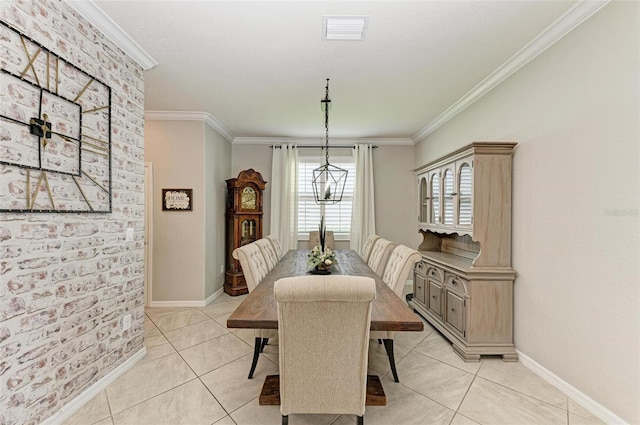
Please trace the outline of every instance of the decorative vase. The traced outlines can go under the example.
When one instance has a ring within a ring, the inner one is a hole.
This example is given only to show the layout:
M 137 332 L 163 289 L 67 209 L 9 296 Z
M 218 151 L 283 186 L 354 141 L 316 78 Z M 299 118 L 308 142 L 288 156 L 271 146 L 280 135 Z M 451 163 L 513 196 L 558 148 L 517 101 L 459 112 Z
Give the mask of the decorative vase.
M 312 271 L 311 269 L 311 274 L 322 275 L 326 275 L 331 274 L 331 266 L 321 265 L 317 265 Z

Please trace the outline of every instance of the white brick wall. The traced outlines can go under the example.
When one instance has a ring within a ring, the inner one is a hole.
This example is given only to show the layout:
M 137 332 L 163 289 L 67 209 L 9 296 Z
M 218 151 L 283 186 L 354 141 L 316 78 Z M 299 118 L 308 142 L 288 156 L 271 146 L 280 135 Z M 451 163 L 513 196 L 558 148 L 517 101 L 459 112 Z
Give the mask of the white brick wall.
M 113 212 L 109 214 L 18 214 L 0 213 L 0 425 L 37 424 L 53 414 L 143 347 L 144 224 L 144 90 L 142 69 L 64 2 L 44 0 L 3 0 L 0 5 L 0 18 L 74 64 L 110 85 L 112 89 L 112 146 Z M 122 317 L 132 313 L 132 327 L 127 331 L 121 332 Z M 135 241 L 125 242 L 126 227 L 135 228 Z M 0 48 L 0 61 L 12 60 L 10 51 Z M 8 189 L 0 172 L 0 192 Z

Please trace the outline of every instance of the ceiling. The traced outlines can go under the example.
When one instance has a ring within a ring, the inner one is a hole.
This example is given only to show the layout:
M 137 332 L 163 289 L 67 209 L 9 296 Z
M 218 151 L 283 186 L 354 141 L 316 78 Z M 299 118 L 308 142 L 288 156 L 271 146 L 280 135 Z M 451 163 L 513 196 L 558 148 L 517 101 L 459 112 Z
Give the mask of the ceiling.
M 518 59 L 518 52 L 543 33 L 548 33 L 551 25 L 579 2 L 574 1 L 191 1 L 116 1 L 94 0 L 94 4 L 156 61 L 157 65 L 145 72 L 145 111 L 196 111 L 211 114 L 230 139 L 240 141 L 292 138 L 323 140 L 325 119 L 319 105 L 325 90 L 326 78 L 330 78 L 330 137 L 338 139 L 363 138 L 383 139 L 390 143 L 414 143 L 441 122 L 449 109 L 461 99 L 468 104 L 499 82 L 495 77 L 502 72 L 504 78 L 531 58 Z M 364 41 L 323 41 L 322 24 L 325 15 L 364 15 L 369 17 Z

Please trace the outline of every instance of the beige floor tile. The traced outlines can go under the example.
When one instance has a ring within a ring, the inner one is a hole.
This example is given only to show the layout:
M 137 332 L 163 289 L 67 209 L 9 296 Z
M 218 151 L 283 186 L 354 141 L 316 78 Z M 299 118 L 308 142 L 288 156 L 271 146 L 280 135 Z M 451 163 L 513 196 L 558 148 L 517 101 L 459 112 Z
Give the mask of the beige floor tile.
M 500 358 L 489 358 L 485 359 L 477 375 L 491 381 L 523 393 L 553 405 L 564 410 L 567 410 L 567 396 L 555 387 L 536 374 L 519 362 L 505 362 Z
M 567 412 L 544 402 L 516 391 L 484 379 L 477 376 L 457 412 L 481 424 L 502 425 L 537 425 L 541 424 L 550 425 L 556 424 L 561 425 L 567 425 Z
M 111 417 L 109 417 L 96 423 L 92 425 L 113 425 L 113 421 Z
M 248 379 L 248 375 L 252 360 L 253 355 L 249 354 L 237 360 L 216 369 L 200 377 L 203 382 L 228 413 L 233 412 L 259 395 L 263 385 L 266 375 L 278 374 L 278 367 L 266 358 L 259 359 L 254 375 L 253 379 Z
M 253 353 L 252 349 L 243 341 L 230 332 L 221 336 L 181 351 L 179 352 L 185 360 L 198 376 L 200 376 L 217 368 L 238 359 L 246 354 Z
M 602 421 L 596 417 L 590 418 L 586 418 L 575 414 L 569 413 L 569 425 L 601 425 L 606 423 Z
M 209 425 L 226 416 L 226 412 L 198 379 L 195 379 L 114 415 L 113 419 L 114 425 L 138 425 L 143 424 L 166 425 Z
M 178 312 L 162 316 L 156 319 L 152 319 L 156 325 L 163 333 L 207 320 L 211 319 L 198 309 L 186 309 Z
M 91 424 L 110 417 L 111 414 L 105 391 L 102 391 L 89 401 L 77 411 L 74 415 L 64 422 L 64 425 L 82 425 Z
M 356 423 L 356 416 L 354 415 L 341 415 L 330 425 L 352 425 Z M 368 423 L 366 419 L 366 411 L 365 414 L 365 423 Z
M 230 414 L 230 415 L 237 425 L 281 425 L 281 415 L 279 406 L 259 406 L 257 397 L 250 402 Z M 292 415 L 289 416 L 289 423 L 292 425 L 329 425 L 337 419 L 339 415 Z
M 570 417 L 575 415 L 586 419 L 594 423 L 600 424 L 604 424 L 604 422 L 581 406 L 576 402 L 568 397 L 568 406 Z M 576 419 L 574 422 L 578 420 Z
M 213 424 L 214 425 L 236 425 L 234 421 L 232 420 L 230 416 L 225 416 L 225 417 L 218 421 Z
M 246 342 L 249 345 L 253 348 L 254 344 L 255 336 L 255 330 L 253 329 L 234 329 L 233 333 L 239 338 Z
M 229 332 L 227 329 L 221 326 L 213 320 L 209 319 L 201 322 L 171 331 L 165 332 L 165 336 L 174 347 L 179 351 L 217 337 Z
M 160 335 L 161 335 L 161 331 L 155 325 L 152 320 L 147 317 L 145 317 L 144 324 L 144 337 L 145 339 Z
M 367 406 L 365 412 L 365 423 L 368 425 L 448 425 L 451 421 L 454 415 L 454 411 L 447 408 L 412 390 L 404 385 L 401 377 L 401 383 L 394 383 L 390 375 L 381 381 L 387 398 L 387 406 Z
M 237 308 L 240 303 L 241 302 L 233 300 L 226 302 L 212 303 L 205 307 L 200 309 L 203 313 L 212 318 L 218 317 L 223 315 L 230 314 Z
M 189 309 L 188 307 L 145 307 L 145 314 L 152 320 L 154 320 L 165 315 L 173 314 L 177 312 L 182 311 Z
M 224 292 L 222 292 L 207 306 L 214 304 L 220 303 L 229 302 L 233 301 L 234 302 L 240 303 L 249 295 L 247 294 L 236 296 L 232 296 Z
M 230 331 L 233 332 L 240 330 L 239 328 L 228 328 L 227 325 L 227 320 L 231 313 L 227 313 L 213 318 L 217 323 L 226 328 Z
M 447 364 L 413 351 L 406 356 L 398 365 L 400 378 L 400 382 L 409 388 L 453 410 L 457 410 L 471 384 L 473 381 L 474 375 L 456 368 Z
M 113 415 L 130 407 L 195 378 L 194 373 L 177 353 L 146 362 L 137 364 L 107 387 L 107 395 Z
M 463 370 L 470 373 L 475 374 L 480 368 L 482 360 L 478 363 L 465 362 L 453 351 L 452 344 L 437 332 L 433 332 L 419 344 L 415 347 L 415 351 Z
M 149 338 L 145 338 L 145 344 L 147 351 L 147 355 L 138 363 L 148 362 L 168 355 L 176 352 L 176 351 L 166 338 L 161 334 Z
M 468 418 L 458 413 L 454 416 L 453 420 L 450 425 L 480 425 L 476 422 L 475 422 Z

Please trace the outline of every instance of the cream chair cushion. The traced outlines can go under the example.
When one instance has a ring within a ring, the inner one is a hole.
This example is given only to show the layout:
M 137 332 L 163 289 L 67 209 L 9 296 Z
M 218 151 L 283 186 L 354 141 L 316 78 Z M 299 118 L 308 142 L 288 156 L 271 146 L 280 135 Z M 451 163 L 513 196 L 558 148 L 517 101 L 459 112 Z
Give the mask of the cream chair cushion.
M 268 235 L 264 238 L 271 242 L 279 260 L 284 255 L 281 243 L 280 242 L 274 235 Z
M 386 263 L 390 254 L 393 250 L 395 248 L 395 244 L 383 238 L 380 238 L 375 241 L 368 260 L 367 263 L 369 266 L 377 275 L 382 277 Z
M 310 231 L 309 234 L 309 250 L 316 246 L 320 245 L 319 231 Z M 333 231 L 325 231 L 325 248 L 335 249 L 334 235 Z
M 268 272 L 269 271 L 264 256 L 259 248 L 255 243 L 252 243 L 236 248 L 232 253 L 233 258 L 239 261 L 242 269 L 249 292 L 251 292 L 261 281 Z
M 366 262 L 367 262 L 371 253 L 374 244 L 376 240 L 377 240 L 381 237 L 372 233 L 367 239 L 361 251 L 360 255 L 362 259 Z
M 268 270 L 270 270 L 275 266 L 279 259 L 275 250 L 272 244 L 269 240 L 263 238 L 258 240 L 254 242 L 258 247 L 262 253 L 264 257 Z
M 294 413 L 303 414 L 352 414 L 363 416 L 365 409 L 366 387 L 370 322 L 372 301 L 375 297 L 375 281 L 369 277 L 333 275 L 329 276 L 303 276 L 280 279 L 274 283 L 274 296 L 278 305 L 280 386 L 281 412 L 284 416 Z

